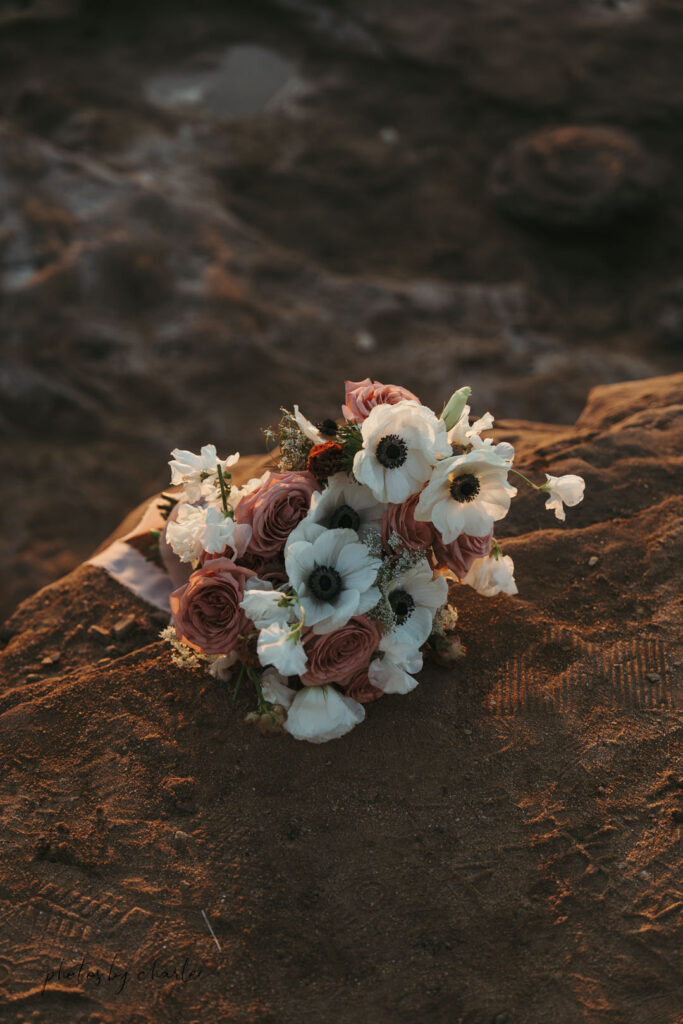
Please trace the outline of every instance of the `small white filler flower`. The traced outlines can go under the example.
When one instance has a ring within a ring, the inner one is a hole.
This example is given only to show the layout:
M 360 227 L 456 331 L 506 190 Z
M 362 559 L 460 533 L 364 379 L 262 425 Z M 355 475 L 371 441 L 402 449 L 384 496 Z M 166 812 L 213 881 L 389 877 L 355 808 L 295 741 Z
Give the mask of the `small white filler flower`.
M 400 504 L 413 494 L 417 493 L 429 478 L 438 459 L 452 454 L 444 421 L 437 418 L 433 411 L 415 401 L 404 400 L 392 405 L 387 404 L 375 406 L 361 425 L 363 447 L 354 457 L 353 472 L 358 482 L 368 487 L 377 501 Z

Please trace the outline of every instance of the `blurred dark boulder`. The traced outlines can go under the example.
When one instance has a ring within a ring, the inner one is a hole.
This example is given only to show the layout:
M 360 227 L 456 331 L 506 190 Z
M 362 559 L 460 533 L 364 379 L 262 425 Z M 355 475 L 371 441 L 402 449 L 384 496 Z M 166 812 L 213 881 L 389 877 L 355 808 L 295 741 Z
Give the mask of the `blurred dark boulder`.
M 514 218 L 548 227 L 595 228 L 611 224 L 623 217 L 650 209 L 662 199 L 662 188 L 665 175 L 662 163 L 649 155 L 632 135 L 614 127 L 564 125 L 534 132 L 515 140 L 494 164 L 491 182 L 491 193 L 500 209 Z

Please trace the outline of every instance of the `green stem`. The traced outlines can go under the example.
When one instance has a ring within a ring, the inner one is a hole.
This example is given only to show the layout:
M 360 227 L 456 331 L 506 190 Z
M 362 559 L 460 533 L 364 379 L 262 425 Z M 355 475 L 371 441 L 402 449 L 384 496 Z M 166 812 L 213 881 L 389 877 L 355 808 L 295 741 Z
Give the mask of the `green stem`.
M 514 468 L 510 468 L 507 472 L 517 475 L 536 491 L 543 491 L 545 488 L 545 486 L 540 486 L 536 484 L 523 474 Z
M 221 495 L 224 516 L 228 517 L 229 513 L 228 508 L 228 493 L 226 489 L 223 473 L 221 466 L 217 463 L 217 471 Z
M 233 691 L 232 698 L 233 702 L 236 702 L 237 697 L 242 683 L 245 671 L 245 666 L 240 664 L 240 669 L 237 681 L 235 687 Z
M 248 668 L 248 674 L 254 685 L 256 692 L 259 712 L 266 713 L 269 709 L 264 699 L 262 689 L 260 677 L 254 669 Z

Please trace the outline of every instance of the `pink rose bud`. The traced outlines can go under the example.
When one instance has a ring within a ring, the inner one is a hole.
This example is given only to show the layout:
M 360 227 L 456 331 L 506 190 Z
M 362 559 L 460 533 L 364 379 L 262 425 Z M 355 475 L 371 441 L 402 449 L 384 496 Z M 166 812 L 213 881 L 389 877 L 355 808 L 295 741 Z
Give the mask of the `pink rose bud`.
M 395 404 L 404 400 L 411 400 L 422 404 L 413 393 L 398 385 L 385 385 L 367 378 L 359 382 L 345 381 L 345 403 L 342 407 L 343 416 L 348 420 L 354 420 L 359 423 L 365 420 L 374 406 L 382 404 Z
M 384 695 L 384 691 L 374 686 L 370 681 L 368 675 L 368 668 L 363 668 L 356 672 L 345 686 L 344 691 L 345 696 L 349 697 L 363 704 L 375 701 Z
M 385 550 L 390 553 L 396 553 L 389 544 L 392 534 L 397 535 L 403 547 L 413 550 L 428 550 L 432 547 L 436 535 L 433 525 L 428 522 L 419 522 L 415 520 L 414 513 L 420 494 L 416 493 L 401 504 L 388 504 L 385 510 L 382 523 L 382 540 Z
M 464 579 L 473 563 L 480 558 L 488 556 L 491 548 L 493 536 L 493 529 L 485 537 L 476 537 L 461 533 L 450 545 L 444 545 L 435 530 L 434 556 L 438 567 L 446 567 L 452 570 L 459 579 Z
M 235 522 L 251 525 L 252 537 L 246 553 L 269 562 L 276 561 L 281 554 L 288 536 L 309 511 L 311 496 L 321 487 L 309 472 L 268 472 L 256 488 L 239 500 L 235 510 Z

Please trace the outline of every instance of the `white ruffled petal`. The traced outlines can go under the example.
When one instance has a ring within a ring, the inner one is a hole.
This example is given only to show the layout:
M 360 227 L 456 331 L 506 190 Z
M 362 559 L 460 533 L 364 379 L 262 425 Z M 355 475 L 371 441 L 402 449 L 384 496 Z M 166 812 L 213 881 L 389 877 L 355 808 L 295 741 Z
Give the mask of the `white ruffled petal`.
M 320 432 L 300 411 L 298 405 L 294 405 L 294 417 L 300 429 L 305 437 L 317 444 L 321 443 L 325 440 Z
M 261 677 L 261 688 L 264 699 L 274 704 L 278 704 L 285 708 L 289 708 L 297 692 L 286 685 L 287 679 L 272 666 L 264 670 Z
M 399 666 L 395 664 L 386 657 L 372 661 L 368 671 L 368 677 L 371 683 L 379 689 L 386 693 L 406 694 L 412 691 L 418 684 L 418 680 L 412 676 Z
M 296 739 L 317 743 L 326 742 L 344 735 L 365 719 L 365 710 L 361 704 L 351 698 L 344 696 L 329 685 L 319 687 L 305 687 L 296 694 L 289 709 L 283 729 Z
M 260 631 L 257 642 L 257 652 L 260 663 L 264 666 L 272 665 L 284 676 L 301 675 L 306 671 L 307 659 L 303 644 L 299 641 L 294 642 L 291 637 L 292 628 L 290 624 L 276 622 Z

